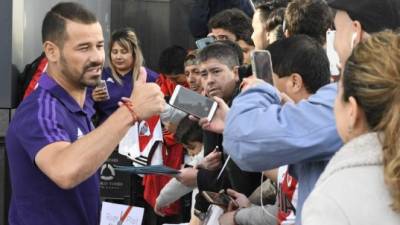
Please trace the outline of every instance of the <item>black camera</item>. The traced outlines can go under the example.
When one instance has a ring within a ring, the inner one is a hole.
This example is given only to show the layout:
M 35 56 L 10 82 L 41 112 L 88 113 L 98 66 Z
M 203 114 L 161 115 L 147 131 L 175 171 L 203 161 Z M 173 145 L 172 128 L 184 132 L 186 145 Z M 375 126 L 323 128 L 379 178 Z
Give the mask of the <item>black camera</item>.
M 253 74 L 252 71 L 252 66 L 250 65 L 245 64 L 241 66 L 238 69 L 239 78 L 240 82 L 245 78 L 246 78 L 252 75 Z

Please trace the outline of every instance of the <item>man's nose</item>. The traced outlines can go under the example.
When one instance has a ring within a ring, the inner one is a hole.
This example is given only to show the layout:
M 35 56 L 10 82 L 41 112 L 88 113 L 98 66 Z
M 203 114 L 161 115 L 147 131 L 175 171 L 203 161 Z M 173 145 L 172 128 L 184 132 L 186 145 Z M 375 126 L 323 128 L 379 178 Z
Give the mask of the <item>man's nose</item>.
M 188 77 L 189 82 L 191 83 L 195 82 L 195 81 L 194 77 L 192 73 L 190 73 Z
M 101 65 L 104 61 L 105 56 L 104 49 L 98 49 L 96 48 L 92 53 L 90 57 L 90 61 L 93 62 L 101 63 Z
M 213 85 L 214 83 L 214 78 L 213 80 L 212 76 L 207 76 L 206 82 L 207 86 Z

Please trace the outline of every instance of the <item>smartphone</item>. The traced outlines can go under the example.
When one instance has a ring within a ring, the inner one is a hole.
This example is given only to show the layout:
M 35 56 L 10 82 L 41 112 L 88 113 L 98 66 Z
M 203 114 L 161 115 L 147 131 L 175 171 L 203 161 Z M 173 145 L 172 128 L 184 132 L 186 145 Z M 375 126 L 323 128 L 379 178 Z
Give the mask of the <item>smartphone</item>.
M 180 85 L 177 85 L 170 99 L 170 105 L 198 118 L 207 118 L 210 122 L 217 108 L 217 103 L 213 100 L 207 97 L 201 95 L 196 92 L 186 88 Z
M 202 194 L 207 201 L 211 204 L 217 205 L 222 207 L 227 208 L 230 202 L 234 202 L 232 203 L 236 205 L 234 206 L 238 206 L 234 199 L 227 194 L 223 192 L 218 193 L 216 192 L 206 191 L 202 191 Z
M 332 76 L 339 76 L 340 74 L 340 72 L 338 66 L 340 64 L 339 57 L 334 47 L 334 43 L 336 34 L 335 35 L 336 31 L 332 30 L 328 30 L 326 33 L 326 50 L 328 58 L 330 65 L 330 71 Z
M 103 90 L 106 94 L 107 95 L 106 99 L 103 100 L 109 100 L 110 98 L 108 90 L 106 83 L 106 81 L 101 79 L 101 81 L 100 79 L 96 87 L 97 88 Z
M 210 36 L 208 37 L 202 38 L 198 40 L 195 42 L 198 49 L 201 49 L 214 42 L 215 41 L 214 37 Z
M 254 75 L 258 78 L 263 80 L 271 84 L 273 84 L 272 75 L 273 74 L 271 58 L 269 51 L 265 50 L 256 50 L 251 52 L 251 59 L 252 71 Z

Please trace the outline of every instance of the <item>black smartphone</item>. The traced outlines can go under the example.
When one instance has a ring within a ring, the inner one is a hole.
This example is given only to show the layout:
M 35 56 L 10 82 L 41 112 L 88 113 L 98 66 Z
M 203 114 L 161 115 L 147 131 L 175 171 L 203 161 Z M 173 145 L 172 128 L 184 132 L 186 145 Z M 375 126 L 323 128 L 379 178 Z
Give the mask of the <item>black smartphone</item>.
M 195 42 L 198 49 L 201 49 L 214 42 L 215 41 L 214 37 L 210 36 L 208 37 L 202 38 L 198 40 Z
M 239 79 L 241 83 L 245 77 L 246 78 L 252 75 L 252 69 L 251 65 L 245 64 L 240 66 L 239 67 L 238 69 Z
M 173 93 L 169 102 L 170 105 L 198 118 L 207 118 L 210 122 L 217 108 L 217 103 L 213 100 L 207 97 L 201 95 L 196 92 L 186 88 L 180 85 L 177 85 Z
M 263 80 L 271 84 L 273 84 L 272 74 L 273 74 L 271 58 L 269 51 L 265 50 L 256 50 L 251 53 L 251 59 L 252 71 L 254 75 L 258 78 Z

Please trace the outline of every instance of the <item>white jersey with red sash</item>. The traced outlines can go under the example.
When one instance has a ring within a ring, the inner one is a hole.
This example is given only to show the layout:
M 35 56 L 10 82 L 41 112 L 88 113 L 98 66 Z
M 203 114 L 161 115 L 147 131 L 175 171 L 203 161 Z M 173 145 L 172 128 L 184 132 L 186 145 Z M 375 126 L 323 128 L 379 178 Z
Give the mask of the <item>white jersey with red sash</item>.
M 162 157 L 161 148 L 162 150 L 163 136 L 160 118 L 159 116 L 153 116 L 153 117 L 135 124 L 135 125 L 131 127 L 125 136 L 121 141 L 118 149 L 119 153 L 126 156 L 132 160 L 134 166 L 144 166 L 152 164 L 154 165 L 163 164 Z

